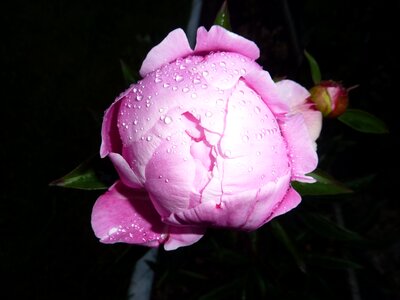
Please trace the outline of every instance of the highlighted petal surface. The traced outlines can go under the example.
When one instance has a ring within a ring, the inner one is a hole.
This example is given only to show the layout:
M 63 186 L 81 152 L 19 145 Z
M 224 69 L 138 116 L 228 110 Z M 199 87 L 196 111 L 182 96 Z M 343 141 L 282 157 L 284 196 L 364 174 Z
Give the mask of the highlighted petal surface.
M 162 66 L 171 62 L 179 58 L 186 57 L 194 51 L 190 47 L 189 43 L 187 39 L 186 35 L 183 30 L 179 28 L 169 33 L 165 39 L 159 44 L 150 50 L 143 62 L 141 68 L 139 72 L 142 77 L 151 72 L 154 71 Z

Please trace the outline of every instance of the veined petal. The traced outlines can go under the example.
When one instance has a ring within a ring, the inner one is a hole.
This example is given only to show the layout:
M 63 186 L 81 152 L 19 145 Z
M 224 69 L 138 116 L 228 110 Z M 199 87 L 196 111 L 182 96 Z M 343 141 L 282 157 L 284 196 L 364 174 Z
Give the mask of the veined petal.
M 218 51 L 223 51 L 239 53 L 246 56 L 252 60 L 256 60 L 260 55 L 259 49 L 255 43 L 245 38 L 227 30 L 220 26 L 215 25 L 210 28 L 208 32 L 204 27 L 200 27 L 197 32 L 196 46 L 194 51 L 197 53 L 203 52 Z
M 98 198 L 93 208 L 91 221 L 93 230 L 100 241 L 107 244 L 121 242 L 133 244 L 139 244 L 154 247 L 159 246 L 167 237 L 167 226 L 161 222 L 160 217 L 152 205 L 150 200 L 144 191 L 138 191 L 135 193 L 118 181 L 104 194 Z
M 166 38 L 162 41 L 157 46 L 153 47 L 147 55 L 142 64 L 141 68 L 139 72 L 142 77 L 151 72 L 154 71 L 162 66 L 171 62 L 178 58 L 182 58 L 187 56 L 194 51 L 191 49 L 188 41 L 186 35 L 182 29 L 178 28 L 169 33 Z
M 270 216 L 267 221 L 271 221 L 270 220 L 291 210 L 299 205 L 301 201 L 301 197 L 297 192 L 297 191 L 292 188 L 289 188 L 285 196 L 282 201 L 277 204 L 276 208 L 275 208 Z

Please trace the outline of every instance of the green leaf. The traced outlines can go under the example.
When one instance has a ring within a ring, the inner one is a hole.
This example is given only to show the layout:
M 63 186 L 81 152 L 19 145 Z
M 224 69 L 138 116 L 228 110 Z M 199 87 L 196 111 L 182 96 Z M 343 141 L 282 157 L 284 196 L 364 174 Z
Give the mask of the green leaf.
M 364 267 L 359 264 L 354 262 L 347 259 L 321 255 L 308 255 L 307 258 L 307 263 L 318 266 L 330 269 L 360 269 Z
M 350 193 L 354 192 L 343 184 L 331 177 L 331 176 L 320 170 L 315 170 L 317 171 L 307 174 L 312 177 L 317 181 L 314 183 L 309 183 L 295 182 L 297 181 L 292 182 L 292 186 L 302 195 L 310 195 L 317 196 L 324 195 L 333 195 Z
M 281 225 L 276 221 L 272 221 L 271 223 L 271 227 L 276 237 L 282 242 L 293 257 L 296 263 L 300 270 L 304 273 L 306 272 L 306 268 L 304 262 L 300 256 L 297 250 L 289 236 Z
M 319 214 L 303 212 L 303 213 L 299 214 L 304 223 L 311 229 L 318 234 L 324 237 L 340 241 L 346 241 L 365 242 L 368 241 L 357 233 L 350 230 L 346 228 L 342 227 L 323 216 Z
M 124 79 L 127 85 L 129 85 L 135 82 L 136 80 L 136 79 L 133 72 L 132 71 L 125 62 L 121 59 L 120 60 L 121 68 Z
M 309 63 L 311 72 L 312 79 L 315 85 L 319 84 L 321 80 L 321 74 L 319 66 L 316 60 L 305 50 L 304 49 L 304 53 Z
M 107 189 L 114 180 L 112 177 L 112 170 L 106 170 L 105 162 L 97 157 L 92 157 L 87 160 L 78 166 L 66 175 L 50 183 L 50 186 L 57 186 L 67 188 L 79 189 L 86 190 L 100 190 Z M 109 172 L 111 174 L 106 174 Z
M 225 0 L 222 5 L 215 19 L 214 24 L 214 25 L 218 25 L 228 30 L 231 30 L 230 18 L 229 9 L 228 11 L 227 1 Z
M 365 111 L 356 109 L 347 109 L 342 115 L 338 117 L 340 121 L 354 129 L 361 132 L 378 134 L 387 133 L 388 130 L 384 122 L 375 116 Z

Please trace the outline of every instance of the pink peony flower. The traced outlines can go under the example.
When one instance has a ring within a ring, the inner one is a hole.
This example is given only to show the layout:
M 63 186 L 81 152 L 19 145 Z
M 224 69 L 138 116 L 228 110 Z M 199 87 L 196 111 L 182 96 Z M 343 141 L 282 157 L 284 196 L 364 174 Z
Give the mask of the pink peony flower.
M 124 242 L 155 247 L 163 244 L 166 251 L 195 243 L 202 237 L 208 227 L 230 228 L 249 231 L 256 229 L 277 216 L 287 212 L 298 205 L 301 199 L 299 195 L 291 186 L 291 181 L 314 182 L 313 178 L 305 175 L 315 169 L 318 161 L 315 142 L 321 130 L 321 113 L 313 109 L 306 100 L 309 96 L 308 91 L 293 81 L 285 80 L 275 83 L 271 78 L 255 61 L 259 56 L 259 50 L 254 43 L 219 26 L 213 26 L 208 32 L 202 27 L 198 29 L 196 48 L 192 50 L 183 31 L 179 29 L 174 30 L 158 45 L 149 52 L 142 65 L 140 72 L 143 79 L 120 95 L 105 113 L 102 130 L 101 156 L 110 158 L 119 174 L 120 179 L 103 195 L 97 200 L 92 212 L 92 224 L 95 234 L 104 243 Z

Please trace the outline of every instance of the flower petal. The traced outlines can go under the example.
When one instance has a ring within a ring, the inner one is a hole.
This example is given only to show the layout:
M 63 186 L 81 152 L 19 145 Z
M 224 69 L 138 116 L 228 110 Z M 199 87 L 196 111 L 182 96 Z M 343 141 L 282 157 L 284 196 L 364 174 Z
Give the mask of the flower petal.
M 276 115 L 280 114 L 284 114 L 290 111 L 289 105 L 282 98 L 276 85 L 267 71 L 262 70 L 250 72 L 243 76 L 246 83 L 249 86 L 260 95 L 263 100 L 267 105 L 272 112 Z
M 109 156 L 117 171 L 121 180 L 125 185 L 129 187 L 138 189 L 143 187 L 143 185 L 141 181 L 133 171 L 125 159 L 120 154 L 114 153 L 110 153 Z
M 292 188 L 289 188 L 285 196 L 282 201 L 278 204 L 271 215 L 268 219 L 268 221 L 278 216 L 286 213 L 299 205 L 301 201 L 301 197 L 297 192 L 297 191 Z
M 194 51 L 197 53 L 201 52 L 220 51 L 236 52 L 246 56 L 252 60 L 256 60 L 260 55 L 259 49 L 255 43 L 227 30 L 220 26 L 215 25 L 210 28 L 208 32 L 204 27 L 200 27 L 197 32 L 196 46 Z
M 167 226 L 161 222 L 160 218 L 151 203 L 146 193 L 142 191 L 138 191 L 134 193 L 128 188 L 118 181 L 104 194 L 98 198 L 93 208 L 91 221 L 93 230 L 102 243 L 108 243 L 106 244 L 121 242 L 133 244 L 139 244 L 154 247 L 159 246 L 167 237 Z
M 304 175 L 312 171 L 317 167 L 318 161 L 318 157 L 314 147 L 314 143 L 311 139 L 302 114 L 298 113 L 298 114 L 287 116 L 283 116 L 278 119 L 282 133 L 287 143 L 287 149 L 292 169 L 292 180 L 295 180 L 303 182 L 315 182 L 314 178 Z
M 103 158 L 111 152 L 117 152 L 115 153 L 121 152 L 122 144 L 120 137 L 119 132 L 117 125 L 118 115 L 121 104 L 121 99 L 117 99 L 106 111 L 103 119 L 101 136 L 102 134 L 102 141 L 100 149 L 100 156 Z
M 143 62 L 141 68 L 139 72 L 142 77 L 166 64 L 170 63 L 176 59 L 186 57 L 194 51 L 190 47 L 189 43 L 187 39 L 186 35 L 183 30 L 179 28 L 174 30 L 168 34 L 166 38 L 157 45 L 150 50 Z
M 200 227 L 183 227 L 169 226 L 169 237 L 166 241 L 164 245 L 164 249 L 168 251 L 170 250 L 174 250 L 180 247 L 184 246 L 188 246 L 193 244 L 201 239 L 205 233 L 205 229 Z
M 303 116 L 311 138 L 314 142 L 318 138 L 321 131 L 322 125 L 322 114 L 318 111 L 308 104 L 306 104 L 308 97 L 309 99 L 310 94 L 304 87 L 293 81 L 289 80 L 283 80 L 276 83 L 279 93 L 281 96 L 288 104 L 292 113 L 300 112 Z

